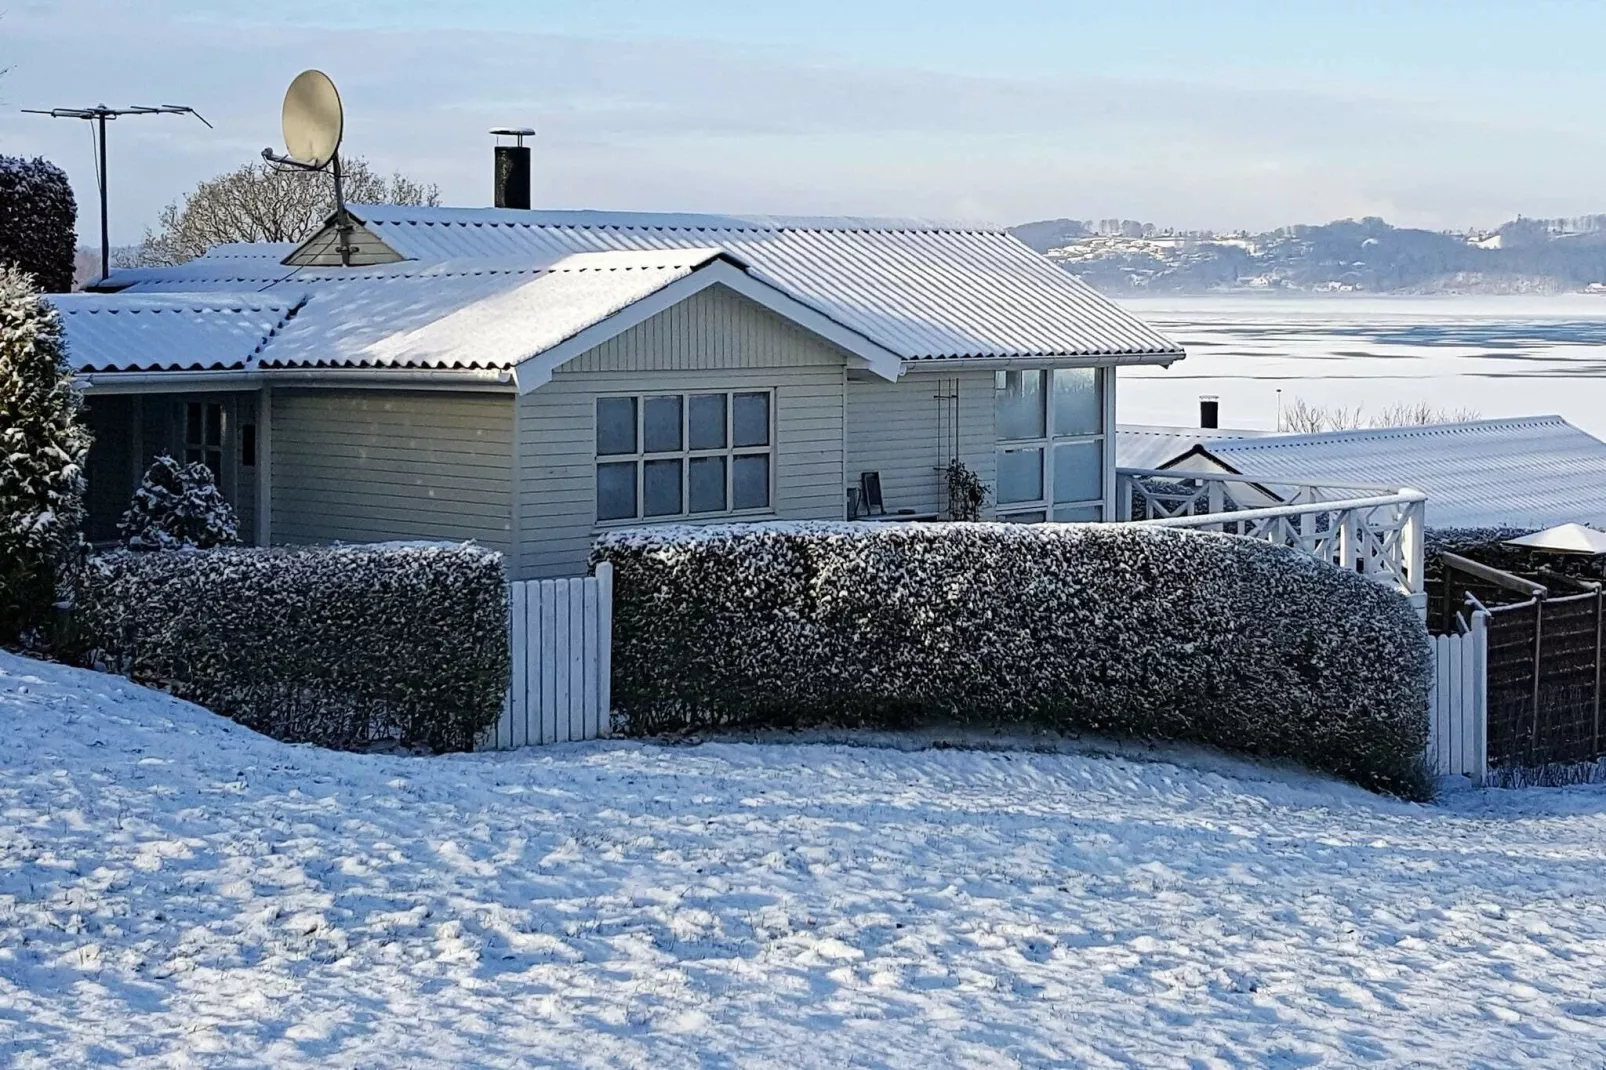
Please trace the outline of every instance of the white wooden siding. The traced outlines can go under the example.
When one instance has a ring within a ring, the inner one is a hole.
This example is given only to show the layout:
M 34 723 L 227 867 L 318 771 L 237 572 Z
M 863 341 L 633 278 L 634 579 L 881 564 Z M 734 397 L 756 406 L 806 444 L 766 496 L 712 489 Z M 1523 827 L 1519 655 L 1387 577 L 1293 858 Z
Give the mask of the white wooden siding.
M 551 381 L 519 399 L 517 411 L 520 551 L 513 566 L 516 579 L 570 575 L 585 572 L 590 548 L 598 529 L 595 519 L 595 399 L 602 394 L 773 389 L 775 422 L 773 516 L 788 519 L 841 519 L 845 513 L 843 478 L 844 353 L 730 290 L 714 286 L 623 333 L 557 370 Z
M 994 484 L 996 468 L 993 371 L 971 371 L 952 374 L 910 373 L 895 384 L 878 378 L 851 377 L 847 387 L 847 486 L 857 486 L 861 472 L 879 471 L 885 505 L 889 513 L 908 507 L 919 513 L 936 512 L 946 507 L 941 471 L 952 457 L 952 436 L 949 430 L 953 412 L 958 411 L 959 457 L 989 488 Z M 958 392 L 958 404 L 938 398 Z
M 271 395 L 272 493 L 272 538 L 275 543 L 355 542 L 410 538 L 472 540 L 498 550 L 509 550 L 512 506 L 512 399 L 510 395 L 426 392 L 275 389 Z
M 596 576 L 509 583 L 509 639 L 512 671 L 508 696 L 499 722 L 481 743 L 483 749 L 501 749 L 599 738 L 609 733 L 611 704 L 612 568 L 606 561 L 598 566 Z

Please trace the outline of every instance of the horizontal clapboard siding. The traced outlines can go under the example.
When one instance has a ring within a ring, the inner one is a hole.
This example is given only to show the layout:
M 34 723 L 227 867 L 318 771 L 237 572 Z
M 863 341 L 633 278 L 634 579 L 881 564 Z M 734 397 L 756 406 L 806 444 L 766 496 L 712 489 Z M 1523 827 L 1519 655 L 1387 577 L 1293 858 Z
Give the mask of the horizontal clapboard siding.
M 360 542 L 410 538 L 472 540 L 506 552 L 511 543 L 513 399 L 508 395 L 437 392 L 275 390 L 272 395 L 272 538 L 277 543 Z
M 519 499 L 521 539 L 517 576 L 527 578 L 583 574 L 598 527 L 595 521 L 595 405 L 598 395 L 625 393 L 676 393 L 752 389 L 773 389 L 776 427 L 773 516 L 788 519 L 840 519 L 844 516 L 843 433 L 845 357 L 841 351 L 732 291 L 714 286 L 653 317 L 579 357 L 554 373 L 552 380 L 518 400 Z
M 994 377 L 992 371 L 971 371 L 951 375 L 909 374 L 895 384 L 878 378 L 853 378 L 847 385 L 848 416 L 847 469 L 850 484 L 856 484 L 861 472 L 879 471 L 885 505 L 889 513 L 911 508 L 918 513 L 938 512 L 946 507 L 941 470 L 953 456 L 953 419 L 957 413 L 959 458 L 991 488 L 995 478 Z

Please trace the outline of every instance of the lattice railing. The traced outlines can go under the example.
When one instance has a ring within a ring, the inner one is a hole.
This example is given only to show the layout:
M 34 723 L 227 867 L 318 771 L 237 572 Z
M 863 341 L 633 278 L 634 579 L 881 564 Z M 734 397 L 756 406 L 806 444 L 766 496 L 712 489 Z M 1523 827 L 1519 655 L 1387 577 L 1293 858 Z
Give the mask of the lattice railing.
M 1118 519 L 1164 526 L 1225 532 L 1293 547 L 1318 558 L 1393 585 L 1425 609 L 1423 586 L 1423 525 L 1426 495 L 1413 489 L 1355 485 L 1292 484 L 1283 478 L 1261 478 L 1243 474 L 1184 472 L 1169 470 L 1123 469 L 1116 474 Z

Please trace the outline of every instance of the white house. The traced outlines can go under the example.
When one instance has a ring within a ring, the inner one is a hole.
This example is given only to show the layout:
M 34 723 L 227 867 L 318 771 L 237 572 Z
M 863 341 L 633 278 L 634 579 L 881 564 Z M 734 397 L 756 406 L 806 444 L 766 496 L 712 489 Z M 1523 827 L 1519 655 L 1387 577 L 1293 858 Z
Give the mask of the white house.
M 97 439 L 89 460 L 91 538 L 108 539 L 145 464 L 163 451 L 209 464 L 258 544 L 468 537 L 505 551 L 515 579 L 581 573 L 595 535 L 614 526 L 721 519 L 841 519 L 861 510 L 874 472 L 888 515 L 940 517 L 947 508 L 942 469 L 958 458 L 990 488 L 990 515 L 1018 521 L 1111 519 L 1115 514 L 1115 392 L 1119 367 L 1182 360 L 1182 349 L 1001 230 L 906 221 L 354 206 L 349 231 L 331 224 L 301 245 L 224 245 L 183 266 L 116 271 L 98 293 L 56 296 Z

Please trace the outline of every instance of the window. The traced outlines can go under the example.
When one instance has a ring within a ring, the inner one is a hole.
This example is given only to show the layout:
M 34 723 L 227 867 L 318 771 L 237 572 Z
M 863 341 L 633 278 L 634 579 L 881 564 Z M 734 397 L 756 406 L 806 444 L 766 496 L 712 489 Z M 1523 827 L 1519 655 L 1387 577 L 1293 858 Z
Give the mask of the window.
M 1104 371 L 1092 367 L 1046 371 L 1001 371 L 995 375 L 995 407 L 998 444 L 996 497 L 999 519 L 1025 523 L 1097 521 L 1102 518 L 1104 490 Z
M 756 512 L 771 508 L 773 447 L 772 393 L 766 391 L 650 395 L 598 398 L 596 410 L 596 468 L 597 518 L 599 522 Z
M 212 473 L 214 481 L 221 487 L 223 478 L 223 412 L 221 403 L 211 402 L 188 402 L 185 406 L 185 463 L 204 463 Z

